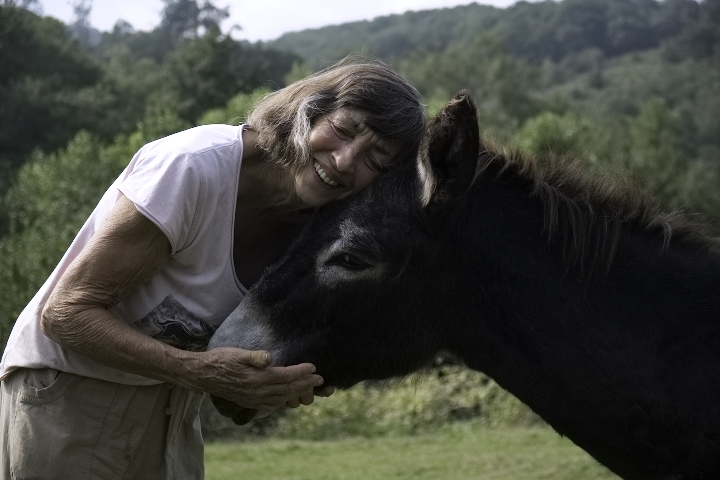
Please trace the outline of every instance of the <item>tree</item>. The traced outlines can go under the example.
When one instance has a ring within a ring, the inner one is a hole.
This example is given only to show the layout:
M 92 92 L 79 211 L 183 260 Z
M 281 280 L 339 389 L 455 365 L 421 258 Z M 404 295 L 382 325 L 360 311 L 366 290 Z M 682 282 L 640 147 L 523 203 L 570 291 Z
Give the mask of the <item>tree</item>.
M 43 11 L 42 5 L 39 0 L 3 0 L 0 2 L 0 6 L 13 7 L 21 8 L 32 12 L 38 15 L 42 15 Z
M 686 23 L 678 36 L 672 40 L 670 47 L 670 58 L 678 60 L 688 57 L 701 58 L 712 57 L 715 53 L 720 51 L 720 0 L 703 0 L 698 7 L 696 19 Z
M 559 156 L 576 156 L 585 153 L 587 146 L 584 142 L 588 133 L 593 127 L 573 113 L 569 113 L 562 115 L 553 112 L 545 111 L 525 123 L 515 136 L 514 143 L 524 151 L 534 154 L 549 154 Z
M 71 38 L 64 24 L 50 17 L 42 18 L 26 10 L 10 6 L 0 6 L 0 153 L 1 161 L 15 165 L 34 148 L 53 150 L 65 144 L 81 127 L 91 127 L 94 119 L 88 113 L 95 111 L 92 87 L 99 81 L 102 75 L 100 68 L 79 48 L 77 42 Z
M 292 66 L 298 59 L 295 55 L 256 45 L 234 41 L 229 35 L 223 35 L 216 31 L 214 35 L 209 33 L 200 38 L 184 40 L 169 56 L 166 63 L 168 83 L 176 98 L 178 113 L 184 119 L 194 124 L 204 111 L 224 105 L 228 99 L 241 92 L 248 93 L 261 85 L 283 86 L 283 79 Z
M 209 0 L 205 0 L 202 5 L 198 5 L 197 0 L 163 0 L 164 5 L 162 22 L 160 27 L 166 34 L 173 45 L 185 38 L 198 38 L 201 28 L 205 33 L 216 34 L 220 32 L 220 23 L 229 17 L 229 7 L 219 8 L 213 5 Z
M 712 166 L 702 165 L 684 153 L 686 149 L 682 147 L 679 123 L 678 119 L 668 108 L 665 102 L 659 98 L 654 98 L 644 104 L 640 113 L 630 124 L 631 147 L 628 158 L 628 165 L 631 171 L 642 178 L 650 189 L 668 204 L 677 208 L 693 205 L 693 210 L 709 213 L 720 206 L 718 195 L 714 193 L 718 170 Z
M 687 25 L 697 20 L 699 13 L 699 5 L 697 1 L 693 0 L 665 0 L 659 4 L 659 8 L 653 19 L 654 28 L 659 38 L 663 39 L 667 39 L 676 35 L 682 31 Z
M 245 121 L 255 103 L 269 92 L 265 89 L 259 88 L 249 93 L 240 93 L 228 101 L 226 105 L 222 108 L 211 109 L 204 113 L 198 122 L 199 125 L 216 124 L 239 124 Z
M 89 19 L 90 13 L 92 9 L 92 0 L 73 0 L 72 5 L 74 17 L 71 27 L 74 32 L 77 36 L 82 45 L 90 45 L 90 38 L 91 30 Z
M 526 120 L 537 114 L 540 110 L 539 100 L 533 95 L 537 88 L 535 70 L 523 62 L 508 56 L 505 52 L 501 43 L 493 37 L 484 35 L 476 38 L 471 47 L 463 44 L 454 45 L 439 53 L 419 53 L 400 63 L 400 69 L 428 100 L 431 105 L 445 102 L 461 89 L 469 89 L 477 101 L 481 120 L 485 128 L 494 134 L 507 136 Z

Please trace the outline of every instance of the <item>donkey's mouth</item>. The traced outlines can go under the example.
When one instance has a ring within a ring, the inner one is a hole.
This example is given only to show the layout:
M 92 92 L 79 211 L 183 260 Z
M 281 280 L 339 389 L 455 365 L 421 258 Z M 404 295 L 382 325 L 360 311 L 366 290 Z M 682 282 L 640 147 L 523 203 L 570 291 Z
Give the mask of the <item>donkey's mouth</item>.
M 236 425 L 245 425 L 255 418 L 258 413 L 258 410 L 243 407 L 233 402 L 214 395 L 210 395 L 212 403 L 221 415 L 231 418 Z

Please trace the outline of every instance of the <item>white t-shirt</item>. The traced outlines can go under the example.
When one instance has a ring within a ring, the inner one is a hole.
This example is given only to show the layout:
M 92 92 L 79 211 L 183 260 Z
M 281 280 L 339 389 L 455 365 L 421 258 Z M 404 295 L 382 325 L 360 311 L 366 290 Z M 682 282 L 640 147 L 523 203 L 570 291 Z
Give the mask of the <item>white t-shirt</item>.
M 139 211 L 159 227 L 169 239 L 172 248 L 170 260 L 162 270 L 110 309 L 115 316 L 156 339 L 183 349 L 203 350 L 215 330 L 240 302 L 246 291 L 235 275 L 233 259 L 233 238 L 236 198 L 243 150 L 241 126 L 209 125 L 190 129 L 145 145 L 104 195 L 49 278 L 20 315 L 11 333 L 0 366 L 0 378 L 4 378 L 17 367 L 37 368 L 50 367 L 58 370 L 119 383 L 146 385 L 160 382 L 148 378 L 115 370 L 61 346 L 43 334 L 40 327 L 40 315 L 49 296 L 61 276 L 105 220 L 121 193 L 134 202 Z

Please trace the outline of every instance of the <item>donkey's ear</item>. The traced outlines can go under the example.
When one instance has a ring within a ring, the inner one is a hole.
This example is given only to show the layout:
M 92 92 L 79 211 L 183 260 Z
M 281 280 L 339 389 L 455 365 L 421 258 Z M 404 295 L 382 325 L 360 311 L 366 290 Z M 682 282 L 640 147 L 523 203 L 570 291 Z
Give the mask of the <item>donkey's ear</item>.
M 480 147 L 479 132 L 476 107 L 468 91 L 461 91 L 445 106 L 429 125 L 421 147 L 418 166 L 422 188 L 422 204 L 427 210 L 429 215 L 433 216 L 449 208 L 468 191 L 474 179 Z

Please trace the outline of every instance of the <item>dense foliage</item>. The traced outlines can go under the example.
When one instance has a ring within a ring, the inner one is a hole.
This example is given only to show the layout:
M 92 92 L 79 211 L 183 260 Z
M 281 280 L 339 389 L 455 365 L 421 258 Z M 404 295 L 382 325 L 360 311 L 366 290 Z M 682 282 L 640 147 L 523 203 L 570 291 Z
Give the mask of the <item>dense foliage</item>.
M 35 148 L 49 153 L 63 147 L 79 130 L 86 130 L 106 142 L 121 134 L 131 134 L 145 117 L 170 111 L 192 125 L 207 109 L 223 106 L 228 99 L 239 92 L 248 92 L 262 85 L 282 86 L 284 76 L 298 59 L 296 55 L 257 44 L 236 41 L 219 30 L 219 22 L 228 14 L 208 1 L 199 6 L 195 0 L 166 0 L 162 23 L 151 32 L 136 32 L 127 22 L 119 21 L 112 30 L 98 37 L 84 33 L 77 22 L 70 28 L 50 17 L 43 17 L 6 1 L 0 4 L 0 177 L 0 193 L 7 189 L 7 180 Z
M 33 148 L 52 150 L 63 146 L 80 129 L 92 126 L 98 101 L 97 90 L 93 88 L 102 78 L 101 68 L 78 47 L 62 23 L 49 17 L 42 18 L 24 9 L 0 6 L 0 161 L 7 165 L 20 163 Z
M 706 0 L 701 3 L 690 0 L 565 0 L 560 2 L 547 1 L 534 3 L 520 2 L 504 10 L 482 5 L 474 4 L 439 10 L 420 11 L 382 17 L 369 21 L 362 21 L 285 34 L 270 45 L 297 53 L 315 68 L 349 53 L 362 50 L 392 61 L 404 58 L 414 52 L 436 52 L 444 50 L 454 44 L 471 45 L 479 35 L 486 35 L 503 40 L 510 55 L 538 65 L 545 60 L 557 62 L 571 55 L 595 48 L 608 57 L 656 48 L 667 43 L 674 56 L 702 58 L 712 56 L 720 45 L 718 26 L 720 19 L 720 1 Z
M 546 156 L 581 156 L 593 171 L 633 177 L 670 206 L 693 212 L 716 224 L 720 203 L 720 13 L 720 0 L 569 0 L 517 4 L 505 10 L 475 4 L 449 9 L 415 12 L 288 34 L 269 44 L 238 42 L 218 28 L 228 11 L 194 0 L 164 0 L 163 21 L 152 31 L 136 31 L 122 20 L 108 33 L 90 32 L 81 20 L 71 27 L 18 6 L 34 2 L 0 1 L 0 343 L 4 342 L 17 315 L 48 275 L 103 192 L 143 143 L 193 125 L 217 122 L 239 123 L 258 96 L 353 52 L 371 53 L 392 63 L 419 88 L 432 114 L 459 89 L 469 88 L 478 101 L 483 132 L 528 154 Z M 429 396 L 405 397 L 414 410 L 402 419 L 381 408 L 391 400 L 375 387 L 362 387 L 343 394 L 343 405 L 328 402 L 324 417 L 305 409 L 292 413 L 293 422 L 278 427 L 290 436 L 298 425 L 320 433 L 338 428 L 337 417 L 360 432 L 371 427 L 352 417 L 365 408 L 389 431 L 407 431 L 454 417 L 453 408 L 482 410 L 484 400 L 452 390 L 453 378 L 464 373 L 453 371 L 445 379 L 428 379 Z M 486 378 L 463 379 L 470 384 L 485 385 Z M 401 383 L 399 392 L 411 392 L 410 384 Z

